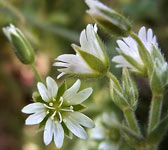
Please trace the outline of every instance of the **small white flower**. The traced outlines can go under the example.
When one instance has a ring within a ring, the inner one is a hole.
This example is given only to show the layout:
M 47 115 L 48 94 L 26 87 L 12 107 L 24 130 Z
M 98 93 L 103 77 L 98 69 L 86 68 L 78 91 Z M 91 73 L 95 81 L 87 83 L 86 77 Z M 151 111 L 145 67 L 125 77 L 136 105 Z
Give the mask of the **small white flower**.
M 80 76 L 95 77 L 100 75 L 107 70 L 109 66 L 109 62 L 107 58 L 107 56 L 102 43 L 99 38 L 97 32 L 97 28 L 96 23 L 94 27 L 90 24 L 88 25 L 87 25 L 86 29 L 83 30 L 80 35 L 80 43 L 81 47 L 78 46 L 74 44 L 72 44 L 72 46 L 76 53 L 76 55 L 70 54 L 66 54 L 58 56 L 55 60 L 57 60 L 57 62 L 53 64 L 54 66 L 61 67 L 61 68 L 57 70 L 62 73 L 56 78 L 59 78 L 65 74 L 68 74 Z
M 117 50 L 121 55 L 115 56 L 112 60 L 112 61 L 117 63 L 116 67 L 126 67 L 130 69 L 131 71 L 136 72 L 141 74 L 141 73 L 144 69 L 145 65 L 142 60 L 139 53 L 138 49 L 138 45 L 136 41 L 131 37 L 130 36 L 126 38 L 121 39 L 123 40 L 118 40 L 117 43 L 119 47 Z M 153 47 L 154 45 L 157 49 L 158 48 L 158 44 L 156 38 L 157 37 L 153 35 L 153 33 L 152 29 L 148 29 L 147 32 L 145 27 L 141 27 L 141 28 L 138 33 L 138 36 L 150 54 L 152 53 Z
M 98 117 L 95 122 L 96 126 L 95 128 L 90 131 L 91 138 L 96 140 L 100 141 L 99 148 L 99 150 L 117 150 L 119 149 L 120 141 L 120 131 L 114 127 L 119 123 L 119 121 L 115 113 L 113 112 L 109 113 L 105 113 L 101 116 L 103 117 Z M 116 132 L 117 130 L 118 132 L 118 133 Z
M 102 27 L 110 34 L 112 34 L 118 36 L 128 36 L 129 33 L 131 29 L 131 25 L 127 19 L 123 16 L 114 10 L 108 7 L 99 1 L 97 0 L 85 0 L 86 3 L 90 9 L 88 10 L 87 11 L 88 14 L 93 17 L 98 24 Z
M 39 124 L 43 122 L 41 121 L 45 121 L 44 136 L 44 143 L 47 145 L 51 143 L 52 139 L 54 139 L 55 144 L 57 148 L 61 148 L 63 144 L 64 136 L 64 129 L 65 127 L 70 130 L 73 134 L 82 139 L 86 139 L 87 138 L 87 134 L 83 127 L 82 126 L 90 128 L 94 128 L 94 124 L 92 120 L 80 112 L 75 111 L 75 108 L 78 106 L 90 96 L 92 92 L 92 88 L 87 88 L 83 90 L 79 91 L 80 85 L 81 84 L 80 80 L 77 80 L 72 87 L 71 87 L 63 92 L 62 91 L 62 95 L 58 95 L 59 91 L 57 84 L 51 77 L 47 77 L 46 82 L 47 87 L 43 83 L 39 82 L 37 85 L 41 100 L 32 104 L 30 104 L 26 106 L 22 109 L 22 112 L 27 114 L 31 114 L 25 121 L 26 125 L 30 125 Z M 62 125 L 64 124 L 65 126 Z

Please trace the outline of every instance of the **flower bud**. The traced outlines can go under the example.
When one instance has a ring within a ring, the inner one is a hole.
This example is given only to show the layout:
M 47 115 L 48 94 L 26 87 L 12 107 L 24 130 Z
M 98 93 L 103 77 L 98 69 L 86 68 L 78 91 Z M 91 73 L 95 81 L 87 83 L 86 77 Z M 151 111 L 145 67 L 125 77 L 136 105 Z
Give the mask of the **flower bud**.
M 129 21 L 123 16 L 117 12 L 110 8 L 109 8 L 100 2 L 95 0 L 87 0 L 85 1 L 90 8 L 91 9 L 86 12 L 89 14 L 97 21 L 97 23 L 109 33 L 116 36 L 128 36 L 130 31 L 131 31 L 131 25 Z
M 13 49 L 15 53 L 19 59 L 23 64 L 32 64 L 34 61 L 34 52 L 30 44 L 25 37 L 21 31 L 13 25 L 11 23 L 11 25 L 5 28 L 3 28 L 3 31 L 5 35 L 8 39 L 13 48 Z
M 159 58 L 155 58 L 157 59 L 155 60 L 152 74 L 150 78 L 150 84 L 152 92 L 156 94 L 159 94 L 163 92 L 165 87 L 168 85 L 168 65 L 165 61 L 164 63 L 159 60 Z
M 114 102 L 121 110 L 126 110 L 124 109 L 130 108 L 134 110 L 136 109 L 138 97 L 138 91 L 136 86 L 134 82 L 130 76 L 130 75 L 127 69 L 123 69 L 122 79 L 121 90 L 116 89 L 113 82 L 111 82 L 111 95 Z

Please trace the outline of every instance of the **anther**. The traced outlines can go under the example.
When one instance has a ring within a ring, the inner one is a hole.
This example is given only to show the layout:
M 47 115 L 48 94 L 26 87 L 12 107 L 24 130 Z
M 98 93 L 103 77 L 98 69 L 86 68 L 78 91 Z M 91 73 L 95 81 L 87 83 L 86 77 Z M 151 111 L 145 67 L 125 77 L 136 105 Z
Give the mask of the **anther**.
M 51 102 L 50 101 L 49 106 L 53 106 L 53 103 Z

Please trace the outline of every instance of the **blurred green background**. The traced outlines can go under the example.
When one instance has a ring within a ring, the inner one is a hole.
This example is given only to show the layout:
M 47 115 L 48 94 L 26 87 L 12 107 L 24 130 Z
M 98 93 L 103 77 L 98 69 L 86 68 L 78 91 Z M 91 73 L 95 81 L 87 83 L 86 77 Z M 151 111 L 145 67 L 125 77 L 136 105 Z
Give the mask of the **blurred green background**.
M 36 64 L 40 73 L 44 76 L 51 75 L 55 80 L 58 73 L 55 67 L 52 67 L 52 63 L 54 62 L 54 58 L 61 54 L 68 53 L 74 53 L 71 47 L 71 43 L 79 44 L 79 36 L 82 29 L 85 28 L 88 23 L 94 23 L 92 19 L 84 12 L 88 9 L 83 0 L 0 0 L 0 29 L 12 23 L 22 30 L 31 43 L 36 53 Z M 31 95 L 36 88 L 36 84 L 33 73 L 29 67 L 21 64 L 17 59 L 1 30 L 0 31 L 0 111 L 0 150 L 55 150 L 56 148 L 53 143 L 46 147 L 43 143 L 42 132 L 38 131 L 37 126 L 25 126 L 24 121 L 27 116 L 21 113 L 21 108 L 27 104 L 32 102 Z M 134 31 L 138 31 L 141 26 L 151 27 L 156 35 L 160 46 L 166 57 L 168 56 L 168 0 L 101 0 L 107 5 L 127 16 L 133 25 Z M 105 77 L 100 80 L 83 80 L 82 84 L 82 88 L 92 86 L 94 90 L 92 96 L 88 99 L 86 103 L 89 107 L 86 114 L 93 119 L 104 110 L 110 110 L 115 109 L 116 113 L 120 113 L 117 107 L 111 101 L 108 88 L 108 81 Z M 142 79 L 135 77 L 138 85 L 140 94 L 139 105 L 137 112 L 137 117 L 143 129 L 148 118 L 147 117 L 151 95 L 146 78 Z M 116 38 L 109 35 L 100 29 L 98 32 L 105 44 L 110 59 L 117 54 L 115 50 L 116 44 Z M 73 140 L 65 139 L 62 150 L 78 150 L 79 147 L 86 146 L 87 140 L 85 144 L 78 140 L 74 136 Z M 168 144 L 168 134 L 160 145 L 160 150 L 167 150 Z M 111 63 L 111 71 L 120 79 L 121 70 L 115 68 L 113 63 Z M 68 78 L 67 81 L 70 86 L 75 80 L 74 78 Z M 166 111 L 168 103 L 165 97 L 164 106 L 164 111 Z M 129 146 L 125 145 L 121 150 L 132 150 Z M 63 79 L 57 81 L 60 85 Z

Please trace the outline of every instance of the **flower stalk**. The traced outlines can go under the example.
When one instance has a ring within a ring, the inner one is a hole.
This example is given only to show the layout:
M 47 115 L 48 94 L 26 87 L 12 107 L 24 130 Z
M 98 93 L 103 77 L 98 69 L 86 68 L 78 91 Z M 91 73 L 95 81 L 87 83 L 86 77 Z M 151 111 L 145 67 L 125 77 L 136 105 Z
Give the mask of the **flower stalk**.
M 131 129 L 137 133 L 140 134 L 140 131 L 138 126 L 137 119 L 136 119 L 134 111 L 131 109 L 125 109 L 123 112 L 127 123 L 130 129 Z
M 43 80 L 36 67 L 34 63 L 32 64 L 31 65 L 32 69 L 34 73 L 36 80 L 40 82 L 43 82 Z

